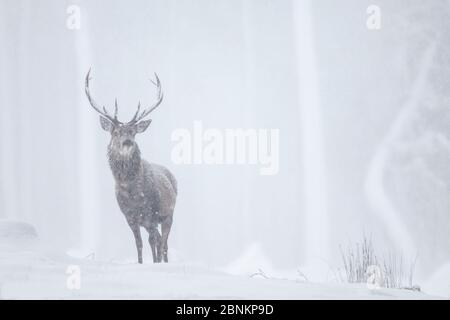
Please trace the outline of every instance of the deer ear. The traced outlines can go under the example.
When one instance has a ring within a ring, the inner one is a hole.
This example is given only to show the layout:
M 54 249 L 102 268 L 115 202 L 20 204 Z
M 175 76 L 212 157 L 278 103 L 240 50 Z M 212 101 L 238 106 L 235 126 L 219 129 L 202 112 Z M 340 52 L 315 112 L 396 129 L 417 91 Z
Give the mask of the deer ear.
M 148 127 L 152 121 L 151 119 L 149 120 L 144 120 L 139 122 L 136 126 L 137 133 L 141 133 L 145 131 Z
M 100 121 L 102 129 L 108 132 L 112 132 L 113 126 L 113 124 L 107 119 L 101 116 L 100 117 Z

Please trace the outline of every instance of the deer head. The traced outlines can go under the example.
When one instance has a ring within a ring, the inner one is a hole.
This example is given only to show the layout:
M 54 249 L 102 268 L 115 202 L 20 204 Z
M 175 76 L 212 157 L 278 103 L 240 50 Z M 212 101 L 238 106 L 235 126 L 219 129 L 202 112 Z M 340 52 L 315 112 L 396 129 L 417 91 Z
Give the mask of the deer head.
M 100 114 L 100 123 L 103 130 L 110 132 L 111 136 L 110 148 L 116 152 L 124 156 L 131 155 L 137 147 L 135 140 L 135 134 L 144 132 L 150 124 L 152 120 L 143 120 L 146 117 L 160 105 L 163 99 L 163 95 L 160 80 L 155 72 L 156 81 L 151 80 L 157 89 L 157 100 L 151 107 L 145 108 L 141 113 L 141 104 L 139 103 L 136 112 L 131 120 L 125 123 L 118 120 L 118 107 L 117 98 L 115 101 L 115 105 L 114 116 L 110 115 L 108 111 L 105 107 L 100 108 L 91 96 L 89 88 L 90 74 L 91 70 L 89 70 L 86 76 L 85 87 L 85 92 L 92 108 Z

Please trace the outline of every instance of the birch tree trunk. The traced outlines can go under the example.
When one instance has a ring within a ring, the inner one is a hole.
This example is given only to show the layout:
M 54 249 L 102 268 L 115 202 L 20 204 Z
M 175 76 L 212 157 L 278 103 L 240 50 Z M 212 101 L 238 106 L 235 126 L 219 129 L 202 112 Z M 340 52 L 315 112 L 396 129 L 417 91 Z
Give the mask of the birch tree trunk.
M 308 0 L 294 1 L 295 26 L 297 34 L 297 64 L 299 84 L 299 99 L 301 135 L 302 153 L 301 157 L 302 165 L 302 176 L 304 197 L 303 212 L 305 219 L 305 224 L 301 231 L 305 233 L 305 256 L 307 265 L 317 264 L 318 259 L 327 259 L 329 255 L 329 236 L 326 176 L 324 158 L 323 133 L 319 92 L 319 84 L 314 38 L 313 22 L 311 5 L 312 1 Z
M 365 187 L 367 196 L 371 206 L 376 214 L 382 219 L 389 234 L 397 249 L 401 249 L 401 252 L 407 255 L 414 255 L 416 248 L 413 239 L 402 218 L 402 213 L 398 211 L 385 191 L 384 182 L 386 171 L 393 147 L 398 140 L 417 115 L 417 111 L 420 106 L 420 99 L 426 90 L 428 74 L 435 54 L 436 47 L 433 43 L 424 53 L 417 76 L 410 91 L 411 94 L 404 107 L 390 128 L 385 138 L 376 151 L 374 156 L 369 166 Z

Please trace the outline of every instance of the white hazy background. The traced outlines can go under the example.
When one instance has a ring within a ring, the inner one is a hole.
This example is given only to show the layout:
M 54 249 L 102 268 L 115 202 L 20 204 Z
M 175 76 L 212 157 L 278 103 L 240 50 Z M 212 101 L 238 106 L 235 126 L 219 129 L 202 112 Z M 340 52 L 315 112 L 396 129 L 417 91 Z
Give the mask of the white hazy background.
M 131 119 L 140 99 L 145 106 L 154 101 L 155 91 L 148 79 L 159 73 L 165 94 L 164 102 L 153 114 L 150 129 L 137 138 L 144 158 L 167 166 L 178 179 L 179 193 L 169 247 L 180 261 L 201 262 L 211 266 L 225 266 L 247 254 L 254 258 L 244 260 L 252 268 L 264 267 L 261 261 L 281 270 L 320 264 L 330 267 L 340 266 L 339 246 L 359 241 L 365 232 L 382 252 L 396 250 L 417 258 L 416 277 L 426 279 L 450 260 L 450 111 L 450 41 L 450 1 L 376 0 L 381 10 L 381 30 L 368 30 L 366 9 L 373 1 L 350 0 L 340 1 L 208 0 L 120 1 L 0 0 L 0 219 L 23 220 L 34 224 L 42 240 L 61 250 L 88 254 L 95 251 L 96 259 L 115 260 L 135 259 L 134 239 L 115 201 L 114 183 L 105 154 L 110 135 L 101 130 L 97 114 L 90 107 L 84 94 L 84 75 L 92 67 L 91 90 L 96 101 L 111 108 L 117 96 L 121 120 Z M 182 166 L 171 163 L 171 132 L 178 128 L 192 129 L 194 120 L 202 120 L 204 128 L 280 128 L 280 174 L 262 177 L 256 166 Z M 81 29 L 72 31 L 66 27 L 69 5 L 78 5 L 81 11 Z M 145 247 L 145 259 L 150 262 L 150 249 Z

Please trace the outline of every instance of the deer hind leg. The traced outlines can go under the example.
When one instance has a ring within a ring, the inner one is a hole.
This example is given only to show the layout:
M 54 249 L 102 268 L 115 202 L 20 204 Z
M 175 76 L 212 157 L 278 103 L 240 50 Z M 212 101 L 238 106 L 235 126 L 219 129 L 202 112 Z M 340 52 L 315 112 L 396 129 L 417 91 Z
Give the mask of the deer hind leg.
M 158 259 L 158 254 L 157 250 L 160 246 L 161 238 L 161 236 L 155 224 L 154 226 L 147 228 L 147 230 L 149 234 L 149 242 L 152 252 L 153 263 L 159 262 Z
M 133 233 L 135 240 L 138 256 L 138 263 L 141 264 L 143 263 L 142 252 L 142 247 L 143 247 L 140 229 L 139 225 L 135 224 L 130 224 L 130 227 Z
M 160 251 L 162 255 L 163 260 L 167 263 L 168 261 L 168 238 L 172 224 L 173 218 L 172 220 L 172 216 L 168 216 L 162 221 L 161 226 L 161 234 L 162 232 L 160 247 Z

